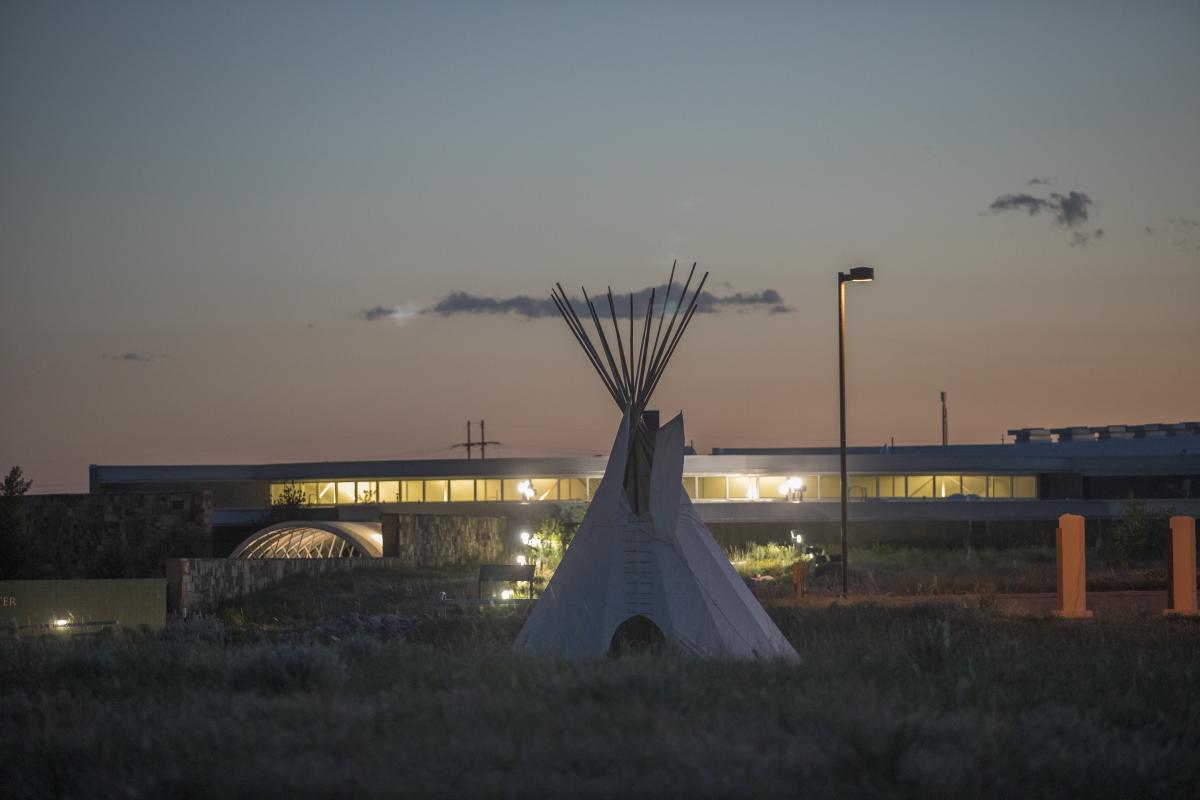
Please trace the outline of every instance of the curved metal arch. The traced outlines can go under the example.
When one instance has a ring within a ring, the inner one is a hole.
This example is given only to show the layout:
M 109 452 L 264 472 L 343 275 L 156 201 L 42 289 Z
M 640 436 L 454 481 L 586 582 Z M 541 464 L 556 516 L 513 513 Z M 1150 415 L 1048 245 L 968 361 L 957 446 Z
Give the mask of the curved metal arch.
M 229 558 L 242 559 L 298 558 L 352 558 L 357 557 L 378 558 L 383 556 L 381 525 L 377 523 L 334 521 L 289 521 L 272 524 L 252 534 L 233 551 Z

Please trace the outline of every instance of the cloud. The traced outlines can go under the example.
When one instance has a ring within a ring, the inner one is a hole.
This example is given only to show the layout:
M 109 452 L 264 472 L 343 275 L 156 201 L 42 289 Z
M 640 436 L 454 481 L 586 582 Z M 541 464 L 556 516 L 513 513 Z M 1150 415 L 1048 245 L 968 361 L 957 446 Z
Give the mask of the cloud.
M 385 306 L 381 305 L 361 310 L 358 315 L 361 319 L 371 322 L 382 320 L 390 320 L 400 324 L 412 319 L 421 311 L 413 307 L 401 305 L 393 306 Z
M 1099 240 L 1103 238 L 1105 234 L 1104 229 L 1098 228 L 1090 233 L 1083 231 L 1074 231 L 1072 239 L 1071 246 L 1085 246 L 1091 241 Z
M 525 294 L 508 297 L 489 297 L 455 290 L 432 306 L 417 312 L 410 309 L 404 313 L 406 319 L 418 313 L 446 316 L 465 314 L 512 314 L 529 320 L 557 316 L 558 310 L 551 298 L 536 298 Z M 731 294 L 719 295 L 706 291 L 702 292 L 697 300 L 697 313 L 716 313 L 727 309 L 744 310 L 765 310 L 772 314 L 789 313 L 794 310 L 785 305 L 781 294 L 772 288 L 755 292 L 738 292 Z M 633 314 L 637 317 L 644 317 L 649 303 L 651 292 L 655 291 L 655 314 L 663 307 L 663 286 L 645 288 L 632 293 Z M 359 318 L 368 321 L 397 318 L 397 309 L 393 307 L 378 306 L 360 311 Z M 614 302 L 618 315 L 627 317 L 630 312 L 630 293 L 614 293 Z M 599 313 L 608 314 L 607 295 L 603 292 L 590 295 Z M 671 301 L 667 308 L 668 315 L 674 312 L 676 303 L 682 292 L 682 284 L 675 282 L 670 289 Z M 587 306 L 580 295 L 570 299 L 572 305 L 581 316 L 588 316 Z
M 1011 194 L 997 197 L 988 208 L 994 213 L 1016 210 L 1026 210 L 1031 217 L 1050 207 L 1049 201 L 1026 194 Z
M 1200 245 L 1194 237 L 1200 236 L 1200 220 L 1178 217 L 1157 225 L 1145 225 L 1144 229 L 1148 237 L 1159 236 L 1169 236 L 1173 246 L 1179 249 L 1189 251 L 1200 251 Z
M 99 357 L 106 360 L 137 363 L 150 363 L 166 355 L 166 354 L 135 351 L 124 352 L 126 353 L 112 354 L 101 354 Z
M 1047 197 L 1040 197 L 1029 193 L 1007 194 L 996 197 L 987 209 L 994 214 L 1016 211 L 1024 211 L 1030 216 L 1036 216 L 1044 212 L 1052 218 L 1052 224 L 1058 227 L 1068 229 L 1076 229 L 1088 222 L 1095 203 L 1086 193 L 1070 190 L 1065 193 L 1051 192 Z M 1098 229 L 1091 233 L 1073 231 L 1072 244 L 1077 245 L 1085 244 L 1089 241 L 1103 237 L 1103 229 Z M 1029 184 L 1036 182 L 1044 183 L 1049 180 L 1034 178 Z
M 1035 177 L 1027 181 L 1025 185 L 1032 186 L 1044 185 L 1048 186 L 1052 184 L 1053 179 L 1049 177 Z

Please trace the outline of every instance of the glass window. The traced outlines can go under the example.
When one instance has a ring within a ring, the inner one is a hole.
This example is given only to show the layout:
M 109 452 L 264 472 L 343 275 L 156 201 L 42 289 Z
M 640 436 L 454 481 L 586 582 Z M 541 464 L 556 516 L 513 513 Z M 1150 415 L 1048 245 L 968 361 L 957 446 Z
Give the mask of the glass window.
M 446 502 L 448 498 L 448 480 L 428 480 L 424 481 L 424 486 L 425 502 Z
M 531 484 L 534 492 L 534 500 L 541 501 L 551 501 L 559 499 L 558 492 L 558 479 L 554 478 L 540 478 L 531 480 Z
M 862 499 L 878 496 L 877 479 L 875 475 L 852 474 L 848 476 L 849 484 L 849 499 L 859 498 Z
M 1006 499 L 1012 497 L 1012 478 L 1009 476 L 989 476 L 988 480 L 989 484 L 989 497 L 994 498 L 1002 498 Z
M 965 476 L 962 477 L 962 491 L 966 494 L 981 497 L 986 497 L 987 493 L 986 486 L 987 485 L 986 476 L 979 475 Z
M 903 476 L 889 475 L 881 475 L 876 477 L 878 478 L 878 496 L 884 498 L 905 497 L 905 484 Z
M 588 497 L 590 498 L 594 497 L 601 484 L 602 478 L 587 478 L 588 486 Z
M 353 504 L 355 501 L 355 483 L 351 481 L 337 482 L 337 496 L 336 500 L 337 504 Z
M 402 493 L 401 502 L 422 502 L 424 497 L 423 486 L 423 481 L 417 480 L 407 480 L 401 482 L 401 489 Z
M 357 483 L 357 503 L 374 503 L 378 502 L 378 492 L 376 483 L 372 481 L 368 482 L 361 481 Z
M 400 485 L 398 481 L 378 481 L 378 502 L 385 503 L 394 503 L 399 502 L 400 492 Z
M 790 488 L 787 484 L 788 476 L 760 476 L 758 479 L 758 495 L 760 499 L 769 500 L 786 500 Z
M 728 496 L 730 500 L 734 500 L 755 499 L 754 488 L 754 479 L 748 476 L 728 476 Z
M 457 479 L 449 481 L 449 498 L 451 502 L 473 502 L 475 499 L 474 486 L 474 480 L 470 479 Z
M 499 501 L 501 498 L 501 479 L 479 479 L 475 481 L 475 496 L 478 501 Z
M 503 499 L 507 501 L 526 501 L 527 497 L 521 491 L 522 485 L 530 482 L 525 479 L 504 479 L 502 485 Z
M 906 478 L 907 488 L 906 497 L 911 498 L 930 498 L 934 496 L 934 480 L 933 476 L 927 475 L 908 475 Z
M 696 484 L 697 479 L 693 476 L 682 478 L 682 485 L 689 498 L 695 499 L 697 495 Z
M 940 498 L 944 498 L 961 493 L 961 476 L 950 476 L 940 475 L 936 477 L 936 497 Z
M 564 478 L 560 480 L 560 500 L 583 501 L 587 499 L 587 484 L 586 479 L 578 478 Z
M 725 476 L 698 477 L 699 493 L 700 499 L 707 500 L 723 500 L 727 499 L 727 482 Z
M 1035 499 L 1037 496 L 1037 480 L 1035 476 L 1013 476 L 1013 496 L 1016 498 L 1026 498 Z
M 821 499 L 836 499 L 840 500 L 841 494 L 841 484 L 840 475 L 821 475 L 819 478 L 819 495 Z
M 333 482 L 318 482 L 318 504 L 325 505 L 331 505 L 336 503 L 336 484 Z

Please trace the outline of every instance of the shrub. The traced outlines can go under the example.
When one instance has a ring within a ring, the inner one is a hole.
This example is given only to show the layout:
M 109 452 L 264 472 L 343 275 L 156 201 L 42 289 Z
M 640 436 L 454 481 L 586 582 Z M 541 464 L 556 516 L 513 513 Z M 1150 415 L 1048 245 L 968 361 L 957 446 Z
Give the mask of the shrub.
M 1099 554 L 1110 567 L 1126 567 L 1137 561 L 1160 557 L 1164 555 L 1169 527 L 1168 518 L 1169 513 L 1147 508 L 1144 502 L 1132 497 L 1128 501 L 1122 517 L 1110 527 L 1108 533 L 1102 540 Z

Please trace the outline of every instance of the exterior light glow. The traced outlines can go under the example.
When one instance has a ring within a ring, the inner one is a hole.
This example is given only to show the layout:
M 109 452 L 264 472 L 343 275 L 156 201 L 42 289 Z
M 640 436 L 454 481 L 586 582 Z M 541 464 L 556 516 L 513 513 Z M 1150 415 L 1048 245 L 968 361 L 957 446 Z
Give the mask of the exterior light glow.
M 522 555 L 518 555 L 516 558 L 516 563 L 521 566 L 526 566 L 527 562 L 526 556 Z
M 517 489 L 518 493 L 523 497 L 525 502 L 531 501 L 534 497 L 535 493 L 530 480 L 524 480 L 518 484 Z
M 54 625 L 57 627 L 65 627 L 69 625 L 69 620 L 64 618 L 59 618 L 54 620 Z
M 542 543 L 539 536 L 535 534 L 528 539 L 527 544 L 529 547 L 536 548 L 540 547 Z
M 505 589 L 501 591 L 501 599 L 505 600 L 509 600 L 513 599 L 514 595 L 513 590 L 509 589 Z
M 528 545 L 530 541 L 530 535 L 528 531 L 521 531 L 519 536 L 521 541 L 522 545 Z
M 799 545 L 803 543 L 803 537 L 801 533 L 795 529 L 790 532 L 794 544 Z

